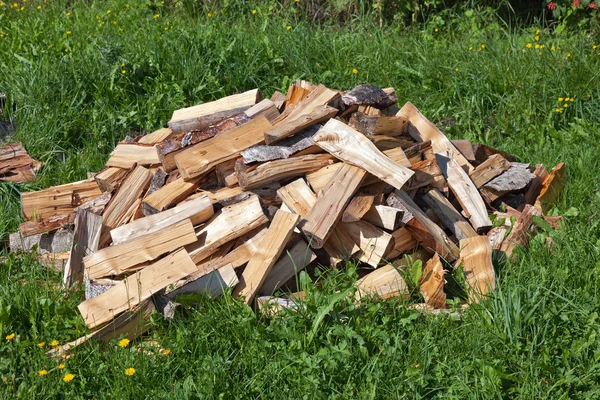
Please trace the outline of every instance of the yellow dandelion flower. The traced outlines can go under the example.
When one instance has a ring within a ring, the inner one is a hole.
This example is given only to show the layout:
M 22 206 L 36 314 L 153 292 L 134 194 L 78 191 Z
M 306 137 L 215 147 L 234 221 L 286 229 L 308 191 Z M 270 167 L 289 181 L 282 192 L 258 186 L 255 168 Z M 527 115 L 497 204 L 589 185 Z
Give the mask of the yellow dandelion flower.
M 15 333 L 12 333 L 8 335 L 4 338 L 8 341 L 10 341 L 14 339 L 15 337 Z
M 457 68 L 456 66 L 455 71 L 458 72 L 459 70 L 458 66 Z
M 296 4 L 297 3 L 301 0 L 295 0 Z
M 163 352 L 163 354 L 168 356 L 171 352 L 171 350 L 169 349 L 165 349 Z
M 538 55 L 542 55 L 542 52 L 540 51 L 539 50 Z
M 37 7 L 38 11 L 39 10 L 42 8 L 39 4 Z
M 60 370 L 64 369 L 65 367 L 65 365 L 63 364 L 59 364 L 57 368 Z
M 38 375 L 40 376 L 44 376 L 49 372 L 46 370 L 40 370 L 39 372 L 38 370 Z
M 14 2 L 16 3 L 13 3 L 13 7 L 18 7 L 18 3 Z
M 19 10 L 19 11 L 23 11 L 25 7 L 23 5 Z
M 568 104 L 566 103 L 562 105 L 564 106 L 562 107 L 567 108 L 568 106 Z
M 128 346 L 130 342 L 130 340 L 126 338 L 122 339 L 121 339 L 118 344 L 120 347 L 124 348 Z
M 63 381 L 67 383 L 72 381 L 74 379 L 75 375 L 70 373 L 68 374 L 67 374 L 63 377 Z
M 153 18 L 155 19 L 155 20 L 159 18 L 161 16 L 159 14 L 155 14 Z
M 68 53 L 69 51 L 68 47 L 66 50 L 65 48 L 65 52 Z
M 59 342 L 56 340 L 54 340 L 49 344 L 53 347 L 55 347 L 59 345 Z
M 71 31 L 66 31 L 66 34 L 69 35 L 71 34 Z
M 535 41 L 539 41 L 540 39 L 540 37 L 539 36 L 535 36 L 534 40 L 535 38 Z
M 481 44 L 481 48 L 484 49 L 486 48 L 486 45 L 485 44 Z
M 592 49 L 596 50 L 594 49 L 597 49 L 598 46 L 597 45 L 593 45 L 592 48 Z
M 527 43 L 526 46 L 527 48 L 531 48 L 532 46 L 532 44 L 531 43 Z
M 120 66 L 123 67 L 126 65 L 123 63 L 122 62 Z
M 164 29 L 166 32 L 169 28 L 168 27 L 164 27 Z
M 570 98 L 570 101 L 573 102 L 576 100 L 574 98 Z
M 256 9 L 253 9 L 251 13 L 254 15 L 258 12 L 257 11 Z
M 43 348 L 45 346 L 45 342 L 39 342 L 37 346 L 41 348 Z
M 357 74 L 358 72 L 359 71 L 355 68 L 353 68 L 352 71 L 353 74 Z
M 552 46 L 550 50 L 553 51 L 555 51 L 555 46 Z
M 435 32 L 437 33 L 439 31 L 438 28 L 435 28 L 434 31 Z
M 210 19 L 212 17 L 212 13 L 209 12 L 207 15 Z
M 67 12 L 66 16 L 68 17 L 71 16 L 71 12 Z
M 288 31 L 292 29 L 291 25 L 288 25 L 286 28 Z
M 122 70 L 121 72 L 124 76 L 126 74 L 126 70 Z
M 112 13 L 111 12 L 110 8 L 109 11 L 108 9 L 106 13 L 108 14 Z
M 539 49 L 540 47 L 539 43 L 538 45 L 537 43 L 535 46 L 535 49 Z
M 469 49 L 467 50 L 472 51 L 473 50 L 473 46 L 469 46 Z
M 560 97 L 558 98 L 558 102 L 563 102 L 564 98 Z
M 556 108 L 555 111 L 557 113 L 559 113 L 563 110 L 560 108 Z
M 540 49 L 544 49 L 545 47 L 544 43 L 543 45 L 542 43 L 540 46 Z
M 0 2 L 0 7 L 4 7 L 4 3 Z M 39 7 L 41 8 L 40 5 Z
M 571 53 L 567 53 L 567 57 L 571 57 Z
M 134 374 L 136 370 L 133 368 L 127 368 L 125 371 L 125 375 L 130 376 L 132 376 Z
M 536 30 L 535 34 L 538 35 L 539 35 L 541 31 L 539 30 L 540 29 Z
M 130 7 L 130 5 L 128 4 L 126 4 L 126 8 L 129 9 Z

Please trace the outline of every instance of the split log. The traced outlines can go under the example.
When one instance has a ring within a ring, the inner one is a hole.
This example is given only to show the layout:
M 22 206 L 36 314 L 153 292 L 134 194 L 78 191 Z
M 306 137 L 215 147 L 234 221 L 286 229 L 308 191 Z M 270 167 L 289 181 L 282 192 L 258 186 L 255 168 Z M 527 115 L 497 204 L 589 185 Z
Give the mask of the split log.
M 68 260 L 63 273 L 63 283 L 66 288 L 83 283 L 84 277 L 84 265 L 83 260 L 86 255 L 96 252 L 98 249 L 102 228 L 102 216 L 84 210 L 77 212 L 73 242 Z
M 142 165 L 147 166 L 160 164 L 160 161 L 155 145 L 146 145 L 135 143 L 119 143 L 112 152 L 109 159 L 106 164 L 107 167 L 113 167 L 129 169 L 135 165 Z
M 78 182 L 52 187 L 38 191 L 21 193 L 21 214 L 24 219 L 43 218 L 50 217 L 56 215 L 72 213 L 74 208 L 89 201 L 99 197 L 102 193 L 95 181 L 80 181 Z
M 469 175 L 476 187 L 480 188 L 491 180 L 509 169 L 511 166 L 510 162 L 499 154 L 496 154 L 491 156 L 485 161 L 473 170 Z
M 85 321 L 86 325 L 91 329 L 109 321 L 122 312 L 134 307 L 169 285 L 190 274 L 196 270 L 196 266 L 186 251 L 181 249 L 150 265 L 142 270 L 127 278 L 99 296 L 85 301 L 79 304 L 78 308 Z
M 412 236 L 406 227 L 403 227 L 391 233 L 393 240 L 393 246 L 388 253 L 384 254 L 384 258 L 389 261 L 391 261 L 404 254 L 414 249 L 418 244 L 416 240 Z
M 279 117 L 280 113 L 277 107 L 274 102 L 268 99 L 264 99 L 247 110 L 243 113 L 247 116 L 252 119 L 256 118 L 262 115 L 266 117 L 268 121 L 273 121 Z
M 444 276 L 445 272 L 441 261 L 437 253 L 426 263 L 426 264 L 419 282 L 420 291 L 427 305 L 436 309 L 446 309 L 446 295 L 444 291 L 445 280 Z
M 460 240 L 465 238 L 479 236 L 473 228 L 454 207 L 447 198 L 446 198 L 440 193 L 435 188 L 423 195 L 423 199 L 431 209 L 440 219 L 445 226 L 452 231 L 456 238 Z
M 52 232 L 25 237 L 21 236 L 20 231 L 9 235 L 9 246 L 11 252 L 17 252 L 21 251 L 26 252 L 30 252 L 35 248 L 39 254 L 58 253 L 70 251 L 73 241 L 73 232 L 72 228 L 62 228 Z
M 27 221 L 20 224 L 19 230 L 21 235 L 24 237 L 32 236 L 38 234 L 50 232 L 58 229 L 67 227 L 68 225 L 72 225 L 75 221 L 75 213 L 70 213 L 68 214 L 55 215 L 37 220 Z
M 353 222 L 358 221 L 373 207 L 376 196 L 374 195 L 368 195 L 363 193 L 359 193 L 353 197 L 349 204 L 344 211 L 342 217 L 342 222 Z
M 266 131 L 264 136 L 266 144 L 272 144 L 302 131 L 315 125 L 326 121 L 334 117 L 338 112 L 339 109 L 325 105 L 319 105 L 293 119 L 288 116 L 288 117 L 272 128 Z
M 364 262 L 375 268 L 379 265 L 385 255 L 390 252 L 393 245 L 393 237 L 388 233 L 363 220 L 355 222 L 347 223 L 342 222 L 339 224 L 354 242 L 361 251 L 359 261 Z
M 543 183 L 540 193 L 535 202 L 535 207 L 539 210 L 544 213 L 548 212 L 555 203 L 563 189 L 566 178 L 566 171 L 564 163 L 562 162 L 554 167 Z
M 477 161 L 482 163 L 486 161 L 490 157 L 495 154 L 499 154 L 503 157 L 510 162 L 515 162 L 517 158 L 507 153 L 493 148 L 479 143 L 472 146 L 475 153 L 475 157 Z
M 382 89 L 376 86 L 368 84 L 361 84 L 344 93 L 342 100 L 346 106 L 358 105 L 369 106 L 381 109 L 391 106 L 397 102 L 396 92 L 388 94 Z
M 254 89 L 245 92 L 225 97 L 215 101 L 177 110 L 173 114 L 168 126 L 176 133 L 193 130 L 194 129 L 199 130 L 216 123 L 223 119 L 245 111 L 262 100 L 262 95 L 259 89 Z
M 382 135 L 392 137 L 396 137 L 403 136 L 407 132 L 408 124 L 408 120 L 401 116 L 378 116 L 375 125 L 372 135 Z
M 287 158 L 294 154 L 313 146 L 312 138 L 321 127 L 321 125 L 317 124 L 293 136 L 280 141 L 278 144 L 266 146 L 267 145 L 261 145 L 250 148 L 241 153 L 246 164 L 254 162 L 263 162 Z
M 476 161 L 475 155 L 472 144 L 469 140 L 451 140 L 451 142 L 459 151 L 469 162 L 473 162 Z
M 104 192 L 111 192 L 116 189 L 127 175 L 128 169 L 112 167 L 109 167 L 104 169 L 100 172 L 94 176 L 94 178 L 99 188 Z
M 546 168 L 543 164 L 537 164 L 533 172 L 535 176 L 525 194 L 525 202 L 528 204 L 534 205 L 536 200 L 540 193 L 544 182 L 548 175 Z
M 485 235 L 477 237 L 469 238 L 460 241 L 461 254 L 459 263 L 462 265 L 466 282 L 469 288 L 469 302 L 479 302 L 479 300 L 487 296 L 489 292 L 495 289 L 495 275 L 492 260 L 492 248 L 488 239 Z
M 237 160 L 233 159 L 217 165 L 215 168 L 215 172 L 217 177 L 217 181 L 220 187 L 234 187 L 239 183 L 235 169 L 235 167 Z
M 530 182 L 535 178 L 535 175 L 525 168 L 513 166 L 506 171 L 483 186 L 482 194 L 492 201 L 494 201 L 499 198 L 508 193 L 519 191 L 525 189 Z
M 18 183 L 30 181 L 35 179 L 35 173 L 41 166 L 42 164 L 30 157 L 21 142 L 20 142 L 6 144 L 0 148 L 0 180 Z
M 236 287 L 239 282 L 237 275 L 231 263 L 224 265 L 218 269 L 215 269 L 208 273 L 167 294 L 168 299 L 174 299 L 178 296 L 191 293 L 205 295 L 213 299 L 218 297 L 223 294 L 226 289 Z
M 148 216 L 163 211 L 187 198 L 192 193 L 197 190 L 202 183 L 206 181 L 206 176 L 202 176 L 186 182 L 182 177 L 170 183 L 163 186 L 163 187 L 147 196 L 143 199 L 142 206 L 145 215 Z
M 77 207 L 74 210 L 75 213 L 85 210 L 99 215 L 102 214 L 105 208 L 111 200 L 112 196 L 110 192 L 105 192 L 100 196 Z
M 368 212 L 364 214 L 363 219 L 364 220 L 373 224 L 381 228 L 389 230 L 396 230 L 402 225 L 403 211 L 396 208 L 383 205 L 376 205 L 372 206 Z
M 260 243 L 259 249 L 249 262 L 242 274 L 240 278 L 240 282 L 234 289 L 233 295 L 237 297 L 243 297 L 246 304 L 250 304 L 282 252 L 293 233 L 293 231 L 300 218 L 299 215 L 293 214 L 278 210 L 266 234 Z
M 359 132 L 364 134 L 371 137 L 374 133 L 377 122 L 380 117 L 376 116 L 370 116 L 358 111 L 352 114 L 348 122 L 348 125 Z
M 272 126 L 270 122 L 263 116 L 232 129 L 222 133 L 217 137 L 200 143 L 176 155 L 175 160 L 178 169 L 182 177 L 187 180 L 197 177 L 207 172 L 218 164 L 238 157 L 240 153 L 250 147 L 260 144 L 263 140 L 264 132 Z
M 527 246 L 530 239 L 529 230 L 533 220 L 533 216 L 541 216 L 541 212 L 535 207 L 530 205 L 526 205 L 523 211 L 517 219 L 509 235 L 503 241 L 500 249 L 510 261 L 512 258 L 512 254 L 515 248 L 519 246 Z
M 141 144 L 156 144 L 163 141 L 168 139 L 174 135 L 172 129 L 168 128 L 161 128 L 151 133 L 141 137 L 137 142 Z
M 409 295 L 409 290 L 406 283 L 396 268 L 391 264 L 387 264 L 370 273 L 359 280 L 355 283 L 356 290 L 355 298 L 357 301 L 365 297 L 377 296 L 386 299 L 393 297 L 402 297 L 408 299 Z
M 286 95 L 278 91 L 275 91 L 271 97 L 270 99 L 275 105 L 279 111 L 283 111 L 282 110 L 285 104 L 286 99 Z
M 151 194 L 155 192 L 164 186 L 169 175 L 160 168 L 158 168 L 155 172 L 145 196 L 149 196 Z
M 275 126 L 285 121 L 292 121 L 311 113 L 316 108 L 327 105 L 332 106 L 336 106 L 340 98 L 339 92 L 327 88 L 323 85 L 319 85 L 313 89 L 299 102 L 294 107 L 294 100 L 288 98 L 285 111 L 275 120 L 273 122 Z
M 423 142 L 416 144 L 404 150 L 405 155 L 407 159 L 408 159 L 412 166 L 421 162 L 428 159 L 436 159 L 432 149 L 431 143 L 432 142 L 428 140 Z

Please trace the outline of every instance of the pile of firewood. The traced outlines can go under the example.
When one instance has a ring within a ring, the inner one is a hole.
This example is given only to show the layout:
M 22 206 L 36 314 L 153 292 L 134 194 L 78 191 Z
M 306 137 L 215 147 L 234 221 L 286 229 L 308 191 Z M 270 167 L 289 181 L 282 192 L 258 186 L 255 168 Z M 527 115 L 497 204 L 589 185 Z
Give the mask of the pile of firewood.
M 21 142 L 16 142 L 14 143 L 10 143 L 0 147 L 0 181 L 4 181 L 16 183 L 22 183 L 34 180 L 36 177 L 36 172 L 41 168 L 42 164 L 30 157 Z
M 30 250 L 37 245 L 44 262 L 53 262 L 64 271 L 65 286 L 86 285 L 86 299 L 78 307 L 88 327 L 97 331 L 61 348 L 60 352 L 94 338 L 106 341 L 125 333 L 131 339 L 146 329 L 148 314 L 157 308 L 165 312 L 173 309 L 178 295 L 198 292 L 214 298 L 229 288 L 248 304 L 276 303 L 277 307 L 296 307 L 300 292 L 274 299 L 273 294 L 296 291 L 296 277 L 301 269 L 313 273 L 316 264 L 342 268 L 344 260 L 353 259 L 361 263 L 364 276 L 356 284 L 356 296 L 409 296 L 409 288 L 402 275 L 408 264 L 420 259 L 424 266 L 418 285 L 424 300 L 423 308 L 438 310 L 447 308 L 444 273 L 459 267 L 467 283 L 465 303 L 481 300 L 495 285 L 493 259 L 511 257 L 516 246 L 526 246 L 533 231 L 542 223 L 557 227 L 561 218 L 544 216 L 563 188 L 565 167 L 561 162 L 549 174 L 543 165 L 530 166 L 501 151 L 465 140 L 451 141 L 409 102 L 398 110 L 395 91 L 362 84 L 346 93 L 298 80 L 285 95 L 278 92 L 265 100 L 258 89 L 175 111 L 167 128 L 117 144 L 104 169 L 87 180 L 21 194 L 23 223 L 20 231 L 10 237 L 13 250 Z

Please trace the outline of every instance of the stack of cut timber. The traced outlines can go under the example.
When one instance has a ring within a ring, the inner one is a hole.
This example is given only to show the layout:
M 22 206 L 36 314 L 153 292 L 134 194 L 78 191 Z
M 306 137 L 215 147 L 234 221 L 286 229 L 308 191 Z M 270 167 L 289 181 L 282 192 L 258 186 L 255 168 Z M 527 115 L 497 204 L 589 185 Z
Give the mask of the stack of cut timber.
M 414 298 L 420 291 L 424 302 L 419 308 L 438 310 L 447 308 L 447 296 L 457 298 L 444 287 L 447 273 L 463 273 L 466 284 L 462 298 L 465 303 L 484 299 L 495 286 L 494 260 L 513 258 L 516 247 L 525 246 L 540 220 L 558 227 L 559 217 L 544 217 L 557 198 L 565 182 L 565 166 L 561 163 L 548 172 L 545 166 L 517 162 L 513 156 L 484 145 L 462 140 L 452 141 L 409 102 L 399 109 L 394 89 L 363 84 L 344 92 L 300 80 L 291 85 L 286 95 L 276 92 L 271 99 L 263 99 L 259 89 L 175 111 L 168 127 L 117 145 L 103 170 L 86 180 L 22 194 L 23 223 L 14 240 L 25 247 L 58 230 L 71 230 L 70 248 L 61 250 L 66 287 L 85 283 L 87 298 L 78 307 L 89 329 L 101 329 L 68 345 L 68 349 L 93 337 L 109 340 L 117 334 L 139 334 L 148 329 L 144 319 L 154 308 L 170 314 L 181 294 L 198 293 L 214 298 L 228 289 L 246 303 L 296 308 L 302 293 L 276 298 L 271 296 L 303 290 L 295 283 L 300 270 L 313 274 L 316 264 L 342 268 L 345 260 L 354 259 L 362 265 L 355 298 L 369 296 Z M 402 279 L 411 262 L 423 262 L 423 272 L 418 282 Z

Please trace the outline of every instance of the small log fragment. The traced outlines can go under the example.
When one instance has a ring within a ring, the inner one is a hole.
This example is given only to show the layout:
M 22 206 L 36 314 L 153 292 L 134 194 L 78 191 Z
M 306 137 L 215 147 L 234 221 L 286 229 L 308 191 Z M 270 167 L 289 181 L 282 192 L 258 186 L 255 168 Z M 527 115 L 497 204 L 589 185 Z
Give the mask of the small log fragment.
M 338 112 L 339 109 L 325 105 L 320 105 L 293 119 L 287 118 L 265 132 L 265 142 L 268 144 L 272 144 L 302 131 L 312 126 L 326 121 L 334 117 Z
M 475 153 L 475 157 L 477 161 L 482 163 L 486 161 L 489 157 L 495 154 L 500 154 L 504 158 L 510 162 L 515 162 L 517 158 L 507 153 L 479 143 L 472 146 Z
M 172 129 L 168 128 L 161 128 L 151 133 L 141 137 L 136 143 L 143 144 L 156 144 L 168 139 L 174 135 Z
M 268 121 L 273 121 L 279 117 L 280 113 L 276 106 L 274 102 L 268 99 L 264 99 L 244 112 L 249 118 L 253 119 L 258 117 L 262 115 L 266 117 Z
M 263 145 L 252 147 L 242 152 L 242 155 L 246 164 L 254 162 L 264 162 L 279 159 L 284 159 L 289 157 L 294 154 L 307 149 L 313 146 L 312 138 L 322 126 L 318 124 L 290 137 L 282 140 L 276 144 L 267 146 Z
M 523 190 L 536 176 L 524 168 L 513 166 L 503 173 L 487 183 L 483 187 L 482 193 L 492 201 L 494 201 L 499 198 L 508 193 Z
M 100 196 L 81 205 L 75 208 L 74 211 L 76 213 L 80 211 L 86 210 L 99 215 L 102 214 L 105 208 L 111 200 L 112 196 L 110 192 L 105 192 Z
M 285 104 L 286 99 L 286 95 L 278 91 L 275 91 L 271 97 L 270 99 L 275 105 L 279 111 L 283 111 L 282 110 Z
M 238 180 L 237 175 L 235 170 L 236 158 L 217 165 L 215 168 L 215 172 L 217 177 L 218 184 L 222 187 L 233 187 L 238 184 Z
M 107 167 L 93 177 L 95 180 L 102 192 L 106 192 L 110 193 L 118 187 L 127 174 L 128 169 L 112 167 Z
M 402 224 L 403 214 L 404 214 L 402 210 L 384 205 L 374 205 L 364 215 L 362 219 L 373 224 L 378 227 L 392 231 L 398 229 Z
M 96 252 L 98 250 L 102 229 L 102 216 L 85 210 L 81 210 L 77 212 L 72 248 L 63 273 L 63 283 L 66 288 L 83 283 L 84 277 L 84 265 L 83 260 L 86 255 Z
M 461 252 L 459 264 L 463 266 L 463 271 L 466 282 L 469 288 L 469 301 L 476 303 L 487 296 L 489 292 L 495 289 L 495 274 L 492 261 L 492 248 L 487 236 L 479 236 L 461 240 L 460 243 Z
M 476 161 L 475 155 L 472 144 L 469 140 L 451 140 L 451 142 L 468 161 L 472 163 Z
M 406 227 L 402 227 L 391 233 L 393 240 L 393 246 L 384 256 L 385 260 L 391 261 L 404 254 L 414 249 L 418 244 L 416 240 L 412 236 Z
M 363 193 L 359 193 L 353 197 L 349 204 L 344 211 L 342 217 L 342 222 L 352 222 L 359 221 L 370 210 L 374 203 L 376 196 L 374 195 L 368 195 Z
M 379 268 L 360 279 L 355 284 L 356 290 L 355 298 L 357 301 L 365 297 L 377 296 L 386 299 L 394 297 L 403 297 L 407 299 L 410 295 L 408 286 L 397 269 L 392 264 L 388 264 Z
M 465 238 L 479 236 L 473 228 L 454 207 L 447 198 L 444 197 L 440 192 L 434 189 L 423 195 L 423 199 L 431 209 L 440 219 L 445 226 L 452 231 L 456 238 L 460 240 Z
M 370 116 L 358 111 L 353 113 L 348 121 L 348 125 L 359 132 L 364 134 L 368 136 L 372 136 L 374 134 L 377 122 L 380 117 L 376 116 Z
M 390 252 L 393 245 L 393 237 L 388 233 L 363 220 L 355 222 L 347 223 L 342 222 L 339 224 L 359 248 L 361 252 L 359 260 L 368 264 L 376 268 L 380 263 L 385 255 Z
M 358 105 L 369 106 L 379 109 L 383 109 L 396 103 L 397 99 L 395 92 L 388 94 L 382 89 L 376 86 L 368 84 L 361 84 L 346 92 L 342 95 L 342 100 L 346 106 Z
M 480 188 L 494 178 L 506 171 L 511 167 L 510 162 L 499 154 L 494 154 L 472 171 L 469 175 L 476 187 Z
M 206 181 L 205 177 L 200 177 L 186 182 L 182 177 L 166 185 L 154 192 L 144 198 L 142 205 L 144 211 L 144 215 L 148 216 L 163 211 L 187 198 L 192 193 L 197 190 L 202 183 Z
M 80 181 L 78 182 L 52 187 L 38 191 L 21 193 L 21 213 L 24 219 L 41 218 L 50 217 L 56 215 L 72 213 L 75 207 L 99 197 L 102 193 L 95 181 Z
M 525 202 L 528 204 L 534 205 L 536 200 L 540 193 L 544 182 L 548 175 L 546 168 L 543 164 L 537 164 L 533 172 L 535 176 L 525 194 Z
M 281 254 L 292 235 L 294 229 L 300 218 L 298 215 L 278 210 L 266 234 L 260 242 L 259 249 L 249 262 L 241 275 L 239 284 L 235 288 L 233 294 L 236 297 L 243 297 L 246 304 L 250 304 Z
M 50 232 L 73 224 L 75 220 L 75 214 L 73 213 L 57 215 L 44 218 L 38 220 L 26 221 L 20 224 L 19 231 L 22 236 L 26 237 L 38 234 Z
M 21 236 L 20 232 L 13 233 L 9 235 L 9 246 L 11 252 L 17 252 L 21 251 L 26 252 L 30 252 L 35 248 L 39 254 L 58 253 L 70 251 L 73 241 L 73 231 L 71 227 L 67 228 L 62 228 L 48 233 L 38 234 L 26 237 Z
M 145 196 L 149 196 L 151 194 L 155 192 L 164 186 L 169 175 L 160 168 L 158 168 L 155 172 Z
M 107 167 L 112 167 L 128 169 L 137 164 L 138 165 L 148 166 L 153 165 L 160 164 L 160 161 L 155 145 L 146 145 L 135 143 L 119 143 L 112 152 L 109 159 L 106 164 Z
M 540 193 L 535 202 L 535 207 L 543 213 L 548 212 L 555 203 L 559 196 L 565 184 L 566 176 L 566 171 L 564 163 L 562 162 L 554 167 L 549 175 L 547 176 L 542 185 Z
M 408 120 L 401 116 L 379 116 L 376 121 L 376 122 L 372 135 L 380 135 L 392 137 L 397 137 L 405 135 L 407 132 L 408 124 Z
M 17 183 L 21 183 L 33 180 L 36 178 L 35 173 L 41 166 L 39 162 L 30 157 L 21 142 L 7 143 L 0 148 L 0 181 L 7 181 Z
M 299 102 L 294 105 L 294 99 L 288 98 L 285 111 L 274 121 L 273 120 L 275 126 L 284 121 L 293 121 L 305 115 L 312 113 L 315 108 L 321 107 L 326 105 L 335 106 L 340 98 L 339 92 L 327 88 L 323 85 L 319 85 L 313 89 Z
M 445 280 L 444 276 L 445 272 L 441 261 L 437 253 L 426 263 L 426 264 L 419 282 L 420 287 L 420 291 L 427 305 L 436 309 L 446 309 L 446 295 L 444 291 Z
M 212 300 L 223 294 L 226 289 L 235 287 L 239 282 L 237 275 L 231 263 L 224 265 L 218 269 L 215 269 L 196 279 L 179 288 L 168 293 L 167 296 L 170 299 L 176 299 L 176 297 L 185 294 L 194 293 L 209 296 Z
M 517 219 L 509 235 L 503 241 L 500 249 L 506 256 L 510 260 L 512 260 L 512 254 L 515 248 L 519 246 L 527 246 L 530 239 L 529 231 L 532 224 L 533 216 L 542 216 L 541 212 L 535 207 L 530 205 L 526 205 L 520 215 Z

